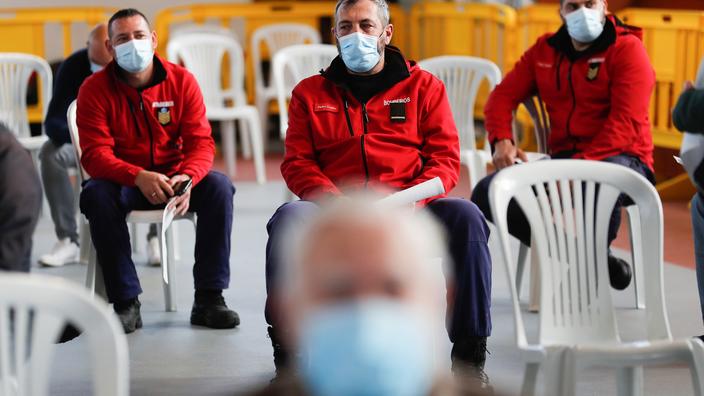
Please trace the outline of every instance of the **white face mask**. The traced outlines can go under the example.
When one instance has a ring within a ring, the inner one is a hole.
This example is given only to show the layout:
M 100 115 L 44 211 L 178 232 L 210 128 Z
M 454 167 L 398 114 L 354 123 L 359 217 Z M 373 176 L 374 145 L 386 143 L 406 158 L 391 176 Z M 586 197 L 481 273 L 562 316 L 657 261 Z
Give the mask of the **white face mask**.
M 361 73 L 368 72 L 379 63 L 381 55 L 378 48 L 378 41 L 381 36 L 366 35 L 360 32 L 356 32 L 338 38 L 341 57 L 347 68 L 354 72 Z
M 144 71 L 151 63 L 153 59 L 154 53 L 151 39 L 136 40 L 136 39 L 119 45 L 114 48 L 117 62 L 120 67 L 130 73 L 136 73 Z
M 603 11 L 601 8 L 593 9 L 585 7 L 580 7 L 580 8 L 564 16 L 569 35 L 575 40 L 581 43 L 591 43 L 599 37 L 603 30 L 604 25 L 603 16 Z

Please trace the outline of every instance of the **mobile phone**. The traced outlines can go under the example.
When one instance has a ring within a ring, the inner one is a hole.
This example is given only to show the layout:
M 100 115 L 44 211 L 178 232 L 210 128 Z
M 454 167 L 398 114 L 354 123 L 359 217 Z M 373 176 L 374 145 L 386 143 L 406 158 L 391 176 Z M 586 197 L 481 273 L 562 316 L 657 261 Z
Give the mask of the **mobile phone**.
M 173 186 L 174 195 L 176 196 L 180 196 L 186 193 L 190 188 L 192 184 L 192 179 L 189 179 L 185 181 L 182 181 Z

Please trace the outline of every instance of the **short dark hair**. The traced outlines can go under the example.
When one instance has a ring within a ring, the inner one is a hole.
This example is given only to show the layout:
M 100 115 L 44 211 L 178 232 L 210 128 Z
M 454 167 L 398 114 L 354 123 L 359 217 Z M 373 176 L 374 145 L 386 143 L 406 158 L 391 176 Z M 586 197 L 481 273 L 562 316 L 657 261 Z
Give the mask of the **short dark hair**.
M 378 7 L 378 14 L 380 22 L 385 26 L 389 24 L 390 20 L 390 16 L 388 3 L 384 0 L 370 0 Z M 343 8 L 356 4 L 359 0 L 338 0 L 335 9 L 335 24 L 339 19 L 339 11 Z
M 114 21 L 135 16 L 140 16 L 144 19 L 148 26 L 150 26 L 149 20 L 147 18 L 143 13 L 136 9 L 132 8 L 125 8 L 127 9 L 122 9 L 113 14 L 109 20 L 108 25 L 108 33 L 109 37 L 112 37 L 112 25 Z

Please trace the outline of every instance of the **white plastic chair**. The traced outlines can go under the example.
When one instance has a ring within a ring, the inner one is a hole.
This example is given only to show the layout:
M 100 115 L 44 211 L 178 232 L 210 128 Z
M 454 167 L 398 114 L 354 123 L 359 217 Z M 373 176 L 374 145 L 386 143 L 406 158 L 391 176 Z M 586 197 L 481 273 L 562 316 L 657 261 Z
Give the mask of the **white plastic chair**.
M 264 131 L 267 131 L 268 115 L 268 106 L 271 101 L 277 98 L 277 94 L 273 82 L 272 67 L 269 68 L 268 83 L 265 82 L 264 73 L 262 66 L 261 45 L 264 44 L 269 54 L 271 60 L 279 50 L 288 46 L 300 44 L 319 44 L 321 41 L 320 33 L 309 25 L 297 23 L 281 23 L 262 26 L 254 31 L 251 38 L 251 56 L 254 73 L 256 100 L 256 107 L 258 108 Z
M 234 177 L 236 163 L 235 158 L 236 152 L 234 122 L 240 120 L 240 129 L 244 135 L 249 135 L 253 153 L 257 182 L 261 184 L 266 181 L 261 123 L 256 107 L 247 105 L 244 87 L 244 57 L 241 47 L 234 38 L 215 33 L 189 33 L 178 35 L 170 40 L 167 47 L 168 59 L 173 62 L 182 61 L 185 67 L 194 74 L 203 94 L 208 119 L 220 121 L 227 172 L 230 177 Z M 221 82 L 222 70 L 222 60 L 227 55 L 230 67 L 229 73 L 231 88 L 224 89 Z
M 59 338 L 66 323 L 70 323 L 82 331 L 80 338 L 87 343 L 93 380 L 93 394 L 100 396 L 127 396 L 129 392 L 129 362 L 126 338 L 117 317 L 105 303 L 91 299 L 87 293 L 73 284 L 58 278 L 34 274 L 0 273 L 0 395 L 12 396 L 17 395 L 43 396 L 51 394 L 49 384 L 56 346 L 55 341 Z
M 491 183 L 489 195 L 494 222 L 497 228 L 513 306 L 517 344 L 527 365 L 523 385 L 523 394 L 534 395 L 538 371 L 543 366 L 546 377 L 546 395 L 568 395 L 580 368 L 601 364 L 620 368 L 618 381 L 621 394 L 637 394 L 642 384 L 642 365 L 657 364 L 678 360 L 690 365 L 694 386 L 700 396 L 704 394 L 702 345 L 693 339 L 673 341 L 668 320 L 664 298 L 663 269 L 663 219 L 661 203 L 655 188 L 642 176 L 623 166 L 596 161 L 580 160 L 552 160 L 527 163 L 502 170 Z M 619 337 L 609 282 L 607 258 L 607 233 L 611 212 L 620 193 L 625 193 L 633 199 L 641 220 L 642 254 L 645 274 L 646 321 L 647 339 L 634 342 L 622 342 Z M 528 343 L 520 309 L 510 245 L 507 217 L 508 204 L 514 198 L 526 215 L 532 230 L 533 250 L 537 260 L 541 279 L 538 339 L 536 343 Z
M 171 312 L 176 311 L 177 307 L 173 294 L 173 290 L 175 286 L 175 248 L 174 227 L 171 227 L 174 220 L 190 220 L 196 227 L 196 215 L 190 212 L 185 215 L 174 218 L 168 207 L 163 210 L 133 210 L 127 216 L 125 221 L 129 224 L 157 224 L 160 237 L 161 264 L 165 303 L 165 310 Z M 91 249 L 88 253 L 88 264 L 86 280 L 86 286 L 93 293 L 105 297 L 104 279 L 102 273 L 101 266 L 97 264 L 97 257 L 95 249 L 90 239 L 90 226 L 83 216 L 80 230 L 81 236 L 81 257 L 85 257 L 84 249 Z M 81 183 L 90 177 L 80 163 L 81 153 L 79 135 L 76 120 L 77 102 L 73 101 L 67 110 L 67 119 L 72 142 L 75 152 Z
M 643 291 L 643 266 L 641 254 L 641 249 L 640 222 L 637 210 L 633 204 L 625 207 L 628 218 L 629 232 L 630 239 L 635 301 L 635 308 L 644 310 L 645 306 Z M 549 158 L 548 139 L 550 131 L 550 125 L 549 116 L 544 102 L 536 95 L 524 101 L 523 104 L 531 117 L 534 125 L 534 131 L 538 151 L 535 153 L 526 153 L 530 159 L 534 159 Z M 522 279 L 528 255 L 529 247 L 525 245 L 521 244 L 519 249 L 517 269 L 516 284 L 517 291 L 520 297 L 521 290 Z M 535 268 L 531 268 L 531 283 L 536 277 Z M 532 295 L 530 305 L 534 307 L 538 303 Z M 517 142 L 518 138 L 513 140 Z M 530 289 L 533 290 L 533 284 Z
M 53 85 L 51 68 L 45 60 L 37 56 L 23 53 L 0 53 L 0 123 L 4 123 L 10 130 L 15 133 L 20 143 L 35 155 L 48 138 L 45 134 L 38 136 L 31 136 L 27 110 L 27 93 L 29 80 L 32 74 L 36 72 L 41 81 L 40 95 L 44 119 L 52 96 Z
M 319 71 L 328 67 L 332 61 L 338 54 L 336 46 L 325 44 L 307 44 L 289 46 L 280 50 L 274 55 L 272 63 L 274 82 L 280 116 L 280 131 L 282 139 L 285 138 L 286 132 L 288 125 L 288 101 L 291 97 L 293 88 L 302 80 L 318 73 Z
M 468 167 L 472 189 L 486 174 L 487 164 L 491 162 L 490 146 L 486 137 L 483 150 L 477 150 L 474 116 L 475 101 L 479 87 L 483 80 L 487 80 L 491 91 L 501 80 L 501 71 L 495 64 L 488 60 L 480 58 L 465 56 L 441 56 L 423 60 L 419 62 L 421 68 L 433 74 L 444 83 L 460 139 L 460 161 Z

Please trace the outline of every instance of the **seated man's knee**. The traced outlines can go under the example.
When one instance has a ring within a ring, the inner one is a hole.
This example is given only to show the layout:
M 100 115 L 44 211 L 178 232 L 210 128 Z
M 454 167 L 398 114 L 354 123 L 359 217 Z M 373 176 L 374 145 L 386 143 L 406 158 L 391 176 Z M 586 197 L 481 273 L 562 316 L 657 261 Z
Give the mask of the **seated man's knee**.
M 232 203 L 235 192 L 235 188 L 231 180 L 225 175 L 219 172 L 211 171 L 205 176 L 201 182 L 208 191 L 208 200 L 212 202 L 228 203 Z
M 99 213 L 103 210 L 116 202 L 119 198 L 121 186 L 109 181 L 97 179 L 91 179 L 86 182 L 83 187 L 80 196 L 80 203 L 81 211 L 88 216 Z
M 267 224 L 267 231 L 270 233 L 292 222 L 302 221 L 319 208 L 314 202 L 298 200 L 286 203 L 280 206 L 276 211 Z

